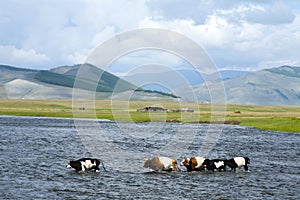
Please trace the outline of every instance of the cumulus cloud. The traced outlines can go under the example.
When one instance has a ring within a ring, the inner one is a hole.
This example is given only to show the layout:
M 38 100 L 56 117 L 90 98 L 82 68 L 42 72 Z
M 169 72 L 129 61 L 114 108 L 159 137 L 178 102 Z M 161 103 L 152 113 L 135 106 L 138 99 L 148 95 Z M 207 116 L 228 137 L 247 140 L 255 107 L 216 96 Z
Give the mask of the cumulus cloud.
M 1 45 L 0 48 L 1 62 L 5 64 L 8 64 L 13 63 L 18 66 L 30 68 L 31 67 L 43 67 L 43 64 L 47 63 L 50 59 L 44 54 L 38 53 L 34 50 L 32 49 L 26 50 L 22 49 L 18 49 L 15 47 L 10 45 L 6 46 Z
M 291 9 L 286 5 L 282 3 L 278 2 L 271 5 L 264 5 L 264 6 L 257 4 L 252 4 L 245 6 L 246 5 L 241 5 L 228 10 L 221 10 L 217 11 L 218 15 L 223 17 L 231 21 L 236 23 L 240 23 L 244 21 L 246 21 L 250 23 L 255 23 L 269 25 L 283 24 L 287 23 L 292 23 L 295 18 L 295 15 L 292 9 Z
M 90 51 L 102 42 L 120 32 L 137 28 L 138 21 L 147 15 L 148 9 L 145 5 L 144 1 L 132 1 L 122 0 L 117 2 L 118 4 L 112 2 L 108 0 L 98 1 L 89 1 L 79 0 L 75 2 L 68 0 L 61 1 L 55 0 L 47 2 L 34 0 L 18 2 L 13 0 L 0 3 L 1 7 L 0 24 L 1 30 L 0 34 L 2 45 L 9 45 L 14 46 L 19 49 L 31 49 L 36 52 L 43 52 L 50 60 L 50 66 L 65 64 L 74 64 L 73 61 L 80 61 L 83 56 L 87 56 Z
M 172 54 L 172 53 L 160 50 L 142 50 L 140 51 L 136 51 L 123 56 L 116 60 L 108 69 L 110 72 L 115 73 L 125 73 L 133 69 L 143 65 L 157 64 L 171 67 L 175 69 L 181 66 L 187 66 L 187 63 L 181 58 L 176 55 Z M 156 69 L 156 72 L 163 72 L 159 70 L 161 69 Z M 135 69 L 136 73 L 141 73 L 136 70 Z
M 201 24 L 205 23 L 207 17 L 215 12 L 215 10 L 224 9 L 230 8 L 235 5 L 238 1 L 232 0 L 219 0 L 215 1 L 211 0 L 188 0 L 184 1 L 180 0 L 152 0 L 147 2 L 147 4 L 151 9 L 153 14 L 157 16 L 161 19 L 170 20 L 176 20 L 180 19 L 187 20 L 191 19 L 197 24 Z
M 117 1 L 103 0 L 99 1 L 93 0 L 89 1 L 81 0 L 74 1 L 70 0 L 55 0 L 47 2 L 34 0 L 22 1 L 13 0 L 1 2 L 0 15 L 1 63 L 39 68 L 41 65 L 51 67 L 68 64 L 75 64 L 84 60 L 95 47 L 117 34 L 139 28 L 161 28 L 173 30 L 184 34 L 205 48 L 219 68 L 259 68 L 264 64 L 275 63 L 299 63 L 298 53 L 300 46 L 300 6 L 292 0 L 283 1 L 269 0 L 247 0 L 243 1 L 229 0 L 208 1 L 190 0 L 186 1 L 176 0 L 166 0 L 162 1 L 156 0 L 121 0 Z M 155 60 L 164 64 L 169 58 L 173 61 L 172 65 L 183 66 L 182 62 L 164 54 L 158 56 L 152 53 L 146 54 L 142 53 L 138 56 L 132 55 L 125 58 L 118 63 L 130 66 L 143 62 L 149 62 Z
M 190 37 L 200 44 L 204 46 L 208 53 L 213 59 L 219 68 L 236 68 L 247 69 L 260 68 L 262 63 L 284 63 L 281 61 L 289 61 L 285 64 L 292 63 L 299 63 L 299 58 L 295 55 L 300 47 L 299 37 L 300 31 L 300 23 L 299 25 L 300 14 L 295 13 L 285 5 L 279 3 L 275 3 L 270 5 L 259 5 L 255 4 L 243 5 L 237 5 L 228 9 L 220 9 L 207 16 L 205 21 L 201 24 L 197 24 L 193 19 L 159 20 L 154 20 L 149 18 L 145 19 L 141 22 L 141 27 L 155 27 L 172 29 L 180 32 Z M 276 12 L 284 12 L 281 17 L 277 13 L 278 17 L 273 17 Z M 261 13 L 255 18 L 252 16 L 258 13 Z
M 84 63 L 86 59 L 86 56 L 82 54 L 78 53 L 71 53 L 73 54 L 69 54 L 67 57 L 68 62 L 76 64 L 79 63 Z

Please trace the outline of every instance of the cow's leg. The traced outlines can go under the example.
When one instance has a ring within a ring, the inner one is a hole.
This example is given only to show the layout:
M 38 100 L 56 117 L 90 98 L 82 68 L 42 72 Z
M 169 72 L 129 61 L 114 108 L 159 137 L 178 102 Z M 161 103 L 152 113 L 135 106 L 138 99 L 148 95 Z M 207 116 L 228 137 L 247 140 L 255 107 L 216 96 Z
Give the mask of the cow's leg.
M 248 167 L 247 164 L 245 165 L 244 166 L 245 171 L 248 171 Z
M 107 171 L 105 167 L 104 168 L 104 163 L 102 161 L 102 166 L 105 172 L 106 171 Z
M 76 172 L 80 172 L 82 170 L 78 168 L 75 168 L 75 169 Z
M 94 172 L 99 172 L 100 170 L 100 168 L 96 166 L 95 166 L 92 168 L 90 169 L 96 171 Z
M 89 170 L 96 170 L 96 166 L 92 166 Z
M 94 166 L 93 169 L 95 169 L 96 172 L 99 172 L 100 170 L 99 166 Z
M 84 165 L 82 163 L 81 165 L 81 170 L 83 173 L 86 169 Z

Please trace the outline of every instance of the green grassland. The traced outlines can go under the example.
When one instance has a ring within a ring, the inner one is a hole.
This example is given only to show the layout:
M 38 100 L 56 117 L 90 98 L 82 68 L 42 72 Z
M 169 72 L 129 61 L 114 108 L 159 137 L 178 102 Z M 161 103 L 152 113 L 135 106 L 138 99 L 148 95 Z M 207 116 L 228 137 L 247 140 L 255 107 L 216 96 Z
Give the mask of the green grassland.
M 148 122 L 152 121 L 163 122 L 198 123 L 206 123 L 210 121 L 217 123 L 222 123 L 225 119 L 225 122 L 232 123 L 238 122 L 240 126 L 249 126 L 261 129 L 268 130 L 295 132 L 300 132 L 300 107 L 276 106 L 261 106 L 239 105 L 217 105 L 175 102 L 147 101 L 115 101 L 103 100 L 75 102 L 73 105 L 71 100 L 20 100 L 2 99 L 0 102 L 0 115 L 29 116 L 65 117 L 94 118 L 114 120 L 118 121 L 137 122 Z M 196 111 L 192 113 L 168 112 L 137 112 L 137 109 L 146 107 L 149 106 L 157 106 L 172 110 L 180 108 L 191 108 Z M 237 109 L 241 113 L 236 113 Z

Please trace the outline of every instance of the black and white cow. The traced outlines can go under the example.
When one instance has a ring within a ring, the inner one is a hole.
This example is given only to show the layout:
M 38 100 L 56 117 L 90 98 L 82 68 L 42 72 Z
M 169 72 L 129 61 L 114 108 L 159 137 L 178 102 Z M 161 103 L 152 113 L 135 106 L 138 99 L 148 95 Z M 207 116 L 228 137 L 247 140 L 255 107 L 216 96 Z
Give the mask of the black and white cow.
M 188 172 L 193 171 L 202 171 L 204 167 L 203 164 L 203 162 L 207 159 L 203 157 L 192 157 L 190 158 L 184 158 L 180 164 L 180 166 L 185 166 Z
M 67 168 L 73 168 L 78 172 L 83 172 L 87 170 L 87 171 L 91 170 L 95 170 L 96 172 L 100 171 L 99 165 L 102 163 L 103 168 L 106 172 L 106 170 L 102 161 L 98 159 L 90 158 L 82 158 L 78 160 L 73 160 L 69 161 L 66 167 Z
M 248 164 L 250 164 L 250 159 L 247 157 L 236 157 L 225 161 L 225 165 L 231 168 L 231 170 L 237 171 L 236 170 L 236 168 L 244 166 L 245 171 L 248 171 Z
M 223 169 L 225 171 L 226 171 L 225 164 L 226 161 L 225 160 L 215 159 L 209 160 L 211 159 L 205 159 L 203 163 L 203 165 L 207 168 L 205 169 L 210 170 L 214 172 L 215 168 L 216 169 L 220 171 Z

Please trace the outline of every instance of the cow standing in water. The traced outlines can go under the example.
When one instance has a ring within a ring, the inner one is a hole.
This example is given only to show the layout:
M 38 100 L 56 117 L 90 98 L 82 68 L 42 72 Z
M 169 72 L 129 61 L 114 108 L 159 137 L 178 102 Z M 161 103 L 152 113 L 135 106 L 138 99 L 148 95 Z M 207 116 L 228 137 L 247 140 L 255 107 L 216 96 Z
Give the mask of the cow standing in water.
M 67 168 L 73 168 L 77 171 L 75 172 L 83 172 L 87 170 L 95 170 L 96 172 L 100 171 L 99 165 L 102 163 L 102 165 L 105 171 L 107 171 L 106 170 L 102 161 L 98 159 L 90 158 L 83 158 L 75 161 L 73 160 L 69 161 L 66 167 Z
M 193 157 L 189 158 L 184 158 L 180 164 L 180 166 L 184 166 L 186 167 L 188 172 L 195 171 L 202 171 L 204 168 L 203 162 L 204 162 L 206 158 L 202 157 Z
M 250 164 L 250 159 L 247 157 L 234 157 L 236 158 L 232 158 L 225 161 L 225 165 L 231 168 L 231 170 L 237 171 L 236 170 L 236 168 L 244 166 L 245 171 L 248 171 L 248 164 Z
M 226 171 L 226 167 L 225 164 L 226 160 L 215 159 L 209 160 L 211 159 L 205 159 L 203 163 L 203 165 L 208 169 L 206 170 L 210 170 L 214 172 L 215 168 L 216 169 L 219 171 L 221 171 L 223 169 L 225 171 Z
M 174 159 L 166 157 L 155 157 L 151 159 L 146 159 L 144 163 L 144 168 L 149 168 L 155 171 L 170 171 L 174 170 L 175 171 L 179 171 L 177 167 L 177 161 Z

